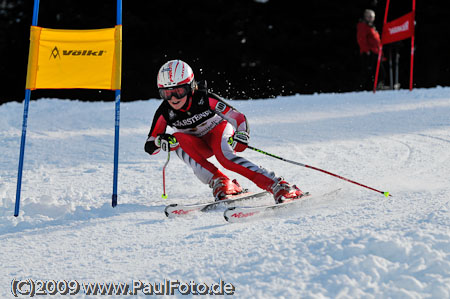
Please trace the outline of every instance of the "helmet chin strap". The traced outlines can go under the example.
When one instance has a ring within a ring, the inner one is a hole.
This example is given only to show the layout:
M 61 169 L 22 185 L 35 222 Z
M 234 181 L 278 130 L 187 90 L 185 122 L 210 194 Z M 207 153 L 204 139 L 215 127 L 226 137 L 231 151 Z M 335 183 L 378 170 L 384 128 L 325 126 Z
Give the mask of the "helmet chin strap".
M 192 104 L 192 98 L 193 98 L 192 94 L 188 94 L 188 97 L 185 104 L 180 109 L 180 111 L 185 112 L 189 111 L 190 108 Z

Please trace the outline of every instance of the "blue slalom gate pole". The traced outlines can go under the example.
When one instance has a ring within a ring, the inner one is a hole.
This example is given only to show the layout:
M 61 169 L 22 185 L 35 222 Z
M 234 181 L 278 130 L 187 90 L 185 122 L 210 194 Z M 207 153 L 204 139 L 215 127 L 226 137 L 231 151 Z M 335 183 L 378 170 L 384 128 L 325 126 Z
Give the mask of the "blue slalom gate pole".
M 119 139 L 120 117 L 120 98 L 121 94 L 120 90 L 116 90 L 115 105 L 115 131 L 114 154 L 114 159 L 113 182 L 113 186 L 112 203 L 112 207 L 115 207 L 117 204 L 117 195 L 118 175 L 118 171 Z
M 22 129 L 22 133 L 21 140 L 19 161 L 17 182 L 16 197 L 14 215 L 16 218 L 19 214 L 20 206 L 20 200 L 22 180 L 23 166 L 25 148 L 26 138 L 27 121 L 28 117 L 29 104 L 31 96 L 31 90 L 26 88 L 25 94 L 24 107 Z M 38 21 L 39 7 L 39 0 L 34 0 L 33 17 L 32 22 L 32 26 L 37 26 Z
M 116 22 L 117 24 L 115 25 L 122 25 L 122 0 L 117 0 L 117 8 L 116 12 L 117 12 L 116 18 Z
M 22 180 L 23 166 L 26 136 L 27 121 L 28 115 L 29 103 L 31 94 L 31 90 L 26 89 L 25 94 L 24 109 L 23 116 L 22 131 L 20 151 L 17 182 L 16 197 L 14 216 L 16 217 L 19 215 L 20 205 L 21 186 Z
M 114 158 L 113 181 L 112 207 L 117 206 L 117 196 L 118 174 L 119 152 L 119 139 L 120 117 L 120 107 L 121 89 L 115 91 L 115 131 L 114 154 Z M 117 16 L 116 21 L 117 25 L 122 25 L 122 0 L 117 0 Z

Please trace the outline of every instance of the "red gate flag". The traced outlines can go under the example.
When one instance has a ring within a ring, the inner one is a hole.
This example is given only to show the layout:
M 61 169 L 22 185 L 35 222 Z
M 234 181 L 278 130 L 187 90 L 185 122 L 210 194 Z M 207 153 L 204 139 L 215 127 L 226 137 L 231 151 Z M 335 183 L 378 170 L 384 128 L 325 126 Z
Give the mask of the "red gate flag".
M 414 50 L 414 38 L 415 16 L 415 4 L 416 0 L 412 0 L 412 11 L 409 13 L 391 22 L 387 23 L 387 19 L 389 7 L 390 0 L 387 0 L 381 41 L 379 48 L 378 60 L 377 65 L 374 83 L 373 91 L 375 94 L 378 80 L 378 77 L 382 54 L 382 49 L 384 44 L 392 43 L 398 41 L 409 38 L 411 38 L 411 44 L 410 75 L 409 90 L 411 91 L 413 87 L 413 72 Z
M 382 37 L 381 41 L 383 45 L 386 44 L 396 42 L 414 36 L 414 11 L 413 11 L 391 22 L 387 23 L 383 26 Z

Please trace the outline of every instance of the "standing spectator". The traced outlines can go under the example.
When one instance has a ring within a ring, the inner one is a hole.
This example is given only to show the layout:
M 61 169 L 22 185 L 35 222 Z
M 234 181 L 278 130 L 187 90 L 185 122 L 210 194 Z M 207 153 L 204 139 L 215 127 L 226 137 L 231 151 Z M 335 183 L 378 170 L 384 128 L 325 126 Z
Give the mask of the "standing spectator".
M 373 90 L 374 79 L 377 63 L 379 50 L 381 42 L 380 36 L 374 25 L 375 15 L 374 10 L 366 9 L 362 19 L 360 19 L 357 25 L 357 41 L 360 49 L 361 65 L 361 88 L 365 90 Z M 384 79 L 384 69 L 381 63 L 380 68 L 380 84 Z

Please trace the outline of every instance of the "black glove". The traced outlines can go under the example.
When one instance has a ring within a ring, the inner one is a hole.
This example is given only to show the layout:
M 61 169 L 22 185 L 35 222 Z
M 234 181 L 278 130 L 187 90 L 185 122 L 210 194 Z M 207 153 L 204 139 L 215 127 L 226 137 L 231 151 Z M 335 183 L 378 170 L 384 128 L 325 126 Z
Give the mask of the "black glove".
M 228 143 L 231 145 L 232 149 L 236 151 L 237 152 L 241 152 L 245 150 L 248 146 L 249 141 L 250 137 L 248 133 L 245 131 L 236 131 L 233 136 L 232 136 L 228 139 Z
M 175 137 L 173 135 L 164 133 L 165 134 L 159 134 L 154 141 L 156 146 L 161 148 L 162 150 L 167 152 L 173 150 L 177 147 L 179 146 L 179 144 Z

